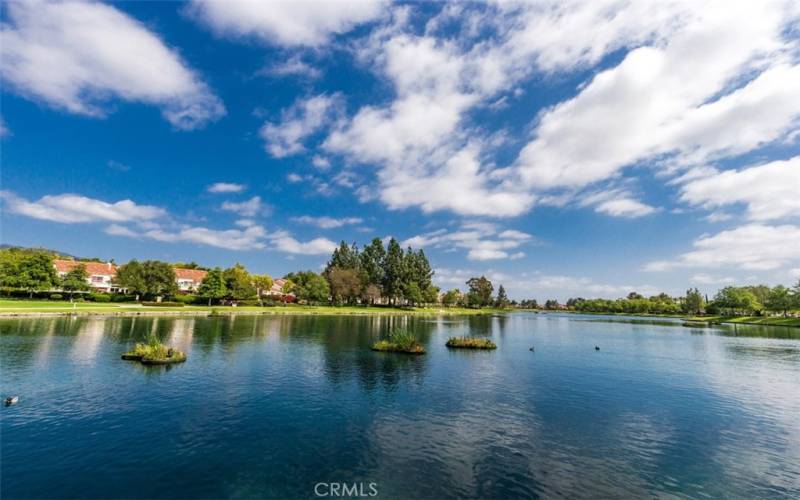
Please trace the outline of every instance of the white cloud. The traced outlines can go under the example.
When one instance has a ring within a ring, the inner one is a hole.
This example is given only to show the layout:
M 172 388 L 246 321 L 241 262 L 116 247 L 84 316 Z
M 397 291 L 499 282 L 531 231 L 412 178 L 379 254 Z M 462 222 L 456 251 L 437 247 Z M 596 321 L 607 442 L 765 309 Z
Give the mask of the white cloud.
M 155 219 L 166 216 L 166 211 L 158 207 L 147 205 L 139 205 L 130 200 L 123 200 L 116 202 L 107 202 L 74 194 L 46 195 L 35 201 L 29 201 L 9 191 L 0 191 L 0 197 L 3 201 L 5 211 L 38 219 L 66 223 L 82 223 L 104 221 L 120 222 Z
M 6 137 L 6 136 L 10 135 L 10 132 L 5 123 L 4 119 L 0 116 L 0 138 Z
M 221 205 L 221 209 L 225 211 L 233 212 L 245 217 L 253 217 L 263 212 L 266 208 L 259 196 L 254 196 L 248 200 L 241 202 L 236 202 L 226 201 Z
M 512 275 L 491 269 L 486 270 L 437 268 L 434 277 L 434 281 L 444 288 L 457 287 L 466 291 L 465 282 L 472 277 L 485 276 L 492 282 L 496 290 L 502 283 L 512 298 L 522 299 L 527 298 L 536 298 L 541 301 L 553 298 L 563 301 L 570 297 L 581 296 L 585 298 L 618 298 L 635 291 L 646 296 L 655 295 L 665 290 L 649 284 L 636 285 L 599 283 L 589 278 L 561 275 L 551 275 L 539 273 L 516 273 Z
M 286 60 L 262 69 L 259 74 L 270 76 L 287 77 L 291 76 L 302 77 L 313 80 L 320 78 L 323 75 L 321 71 L 302 60 L 299 54 L 293 56 Z
M 258 250 L 266 247 L 265 241 L 266 231 L 262 226 L 252 225 L 243 229 L 237 229 L 217 230 L 204 227 L 183 225 L 176 227 L 157 227 L 140 231 L 135 231 L 127 227 L 114 224 L 106 228 L 106 234 L 137 238 L 147 238 L 164 242 L 188 242 L 236 251 Z
M 224 115 L 225 111 L 222 103 L 184 62 L 176 51 L 172 50 L 142 24 L 113 7 L 99 2 L 44 2 L 35 0 L 26 2 L 9 2 L 5 4 L 9 21 L 2 25 L 3 55 L 0 67 L 4 81 L 18 93 L 56 108 L 83 115 L 101 117 L 109 113 L 107 103 L 113 98 L 159 106 L 164 117 L 176 128 L 184 130 L 197 128 Z
M 312 162 L 313 166 L 322 171 L 329 169 L 331 165 L 330 161 L 326 158 L 322 156 L 318 155 L 313 155 Z
M 334 242 L 326 238 L 319 237 L 306 242 L 300 242 L 285 232 L 279 232 L 270 238 L 273 247 L 280 251 L 292 254 L 311 255 L 326 255 L 331 253 L 337 246 Z
M 494 224 L 486 223 L 466 223 L 456 231 L 450 232 L 444 229 L 422 234 L 409 238 L 402 242 L 402 246 L 423 247 L 428 247 L 444 249 L 457 248 L 467 250 L 467 258 L 471 260 L 480 261 L 502 259 L 517 259 L 523 257 L 523 252 L 511 252 L 533 239 L 531 235 L 517 230 L 509 230 L 499 231 Z
M 241 184 L 222 182 L 218 182 L 208 186 L 206 190 L 210 193 L 238 193 L 244 191 L 246 187 L 245 185 Z
M 675 166 L 688 166 L 744 152 L 781 138 L 791 130 L 800 114 L 800 102 L 790 89 L 800 86 L 800 67 L 787 64 L 780 53 L 792 43 L 783 39 L 784 29 L 791 18 L 785 11 L 786 4 L 776 3 L 769 6 L 745 1 L 720 3 L 698 2 L 679 4 L 683 10 L 669 26 L 669 34 L 660 43 L 635 49 L 628 53 L 620 64 L 595 76 L 575 97 L 559 104 L 542 114 L 533 139 L 521 152 L 517 164 L 526 183 L 534 189 L 578 188 L 619 175 L 621 169 L 641 161 L 662 159 Z M 754 72 L 756 77 L 739 87 Z
M 280 122 L 276 123 L 267 122 L 261 127 L 260 134 L 265 142 L 265 147 L 268 153 L 277 158 L 281 158 L 299 153 L 305 150 L 303 141 L 329 123 L 341 112 L 342 98 L 340 94 L 327 95 L 323 94 L 296 101 L 292 106 L 282 111 Z
M 633 199 L 629 198 L 621 198 L 619 199 L 607 200 L 597 205 L 595 209 L 598 212 L 617 217 L 624 217 L 635 218 L 651 214 L 655 212 L 655 208 Z
M 364 219 L 357 217 L 334 218 L 326 216 L 317 217 L 307 216 L 301 216 L 299 217 L 293 217 L 291 220 L 298 223 L 314 225 L 323 229 L 330 229 L 342 227 L 346 225 L 352 225 L 361 224 Z
M 236 38 L 247 37 L 254 37 L 268 44 L 276 44 L 289 46 L 302 45 L 314 46 L 324 44 L 333 35 L 347 32 L 362 23 L 378 18 L 387 4 L 385 0 L 346 0 L 319 2 L 276 0 L 267 2 L 252 0 L 225 2 L 210 0 L 193 0 L 190 13 L 213 29 L 217 34 Z
M 715 234 L 702 236 L 693 242 L 694 250 L 681 254 L 677 260 L 650 262 L 643 268 L 647 271 L 663 271 L 675 268 L 739 268 L 747 270 L 771 270 L 780 268 L 792 263 L 800 262 L 800 226 L 789 225 L 773 226 L 750 224 Z
M 626 190 L 617 188 L 618 189 L 608 189 L 582 195 L 579 204 L 581 206 L 593 206 L 596 212 L 616 217 L 636 218 L 652 214 L 658 210 L 656 208 L 636 200 L 634 196 Z M 570 199 L 569 195 L 565 200 L 558 199 L 550 202 L 550 204 L 558 205 Z
M 734 278 L 730 277 L 726 277 L 716 276 L 704 273 L 694 275 L 690 278 L 690 282 L 702 285 L 712 285 L 716 284 L 721 285 L 728 285 L 734 283 Z
M 296 173 L 288 173 L 286 177 L 288 182 L 293 183 L 298 183 L 302 181 L 303 177 Z
M 693 205 L 698 205 L 711 209 L 739 203 L 747 205 L 747 219 L 758 221 L 763 221 L 788 217 L 800 217 L 800 155 L 785 161 L 775 161 L 742 169 L 717 172 L 702 178 L 691 180 L 682 186 L 680 199 Z

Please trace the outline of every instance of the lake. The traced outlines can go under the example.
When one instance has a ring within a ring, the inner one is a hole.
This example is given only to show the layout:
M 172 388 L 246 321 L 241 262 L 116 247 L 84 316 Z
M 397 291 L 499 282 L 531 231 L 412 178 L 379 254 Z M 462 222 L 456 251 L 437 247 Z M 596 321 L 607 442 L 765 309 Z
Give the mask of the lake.
M 252 316 L 185 318 L 53 318 L 0 320 L 0 388 L 3 396 L 20 395 L 19 404 L 0 409 L 2 497 L 161 498 L 314 498 L 316 492 L 330 494 L 331 483 L 360 484 L 365 495 L 377 490 L 378 498 L 653 497 L 800 498 L 800 329 L 741 326 L 687 329 L 677 321 L 577 315 L 518 313 L 486 317 Z M 189 355 L 186 364 L 151 368 L 119 360 L 119 355 L 151 332 Z M 370 352 L 369 346 L 390 328 L 403 326 L 416 332 L 429 353 L 421 356 Z M 494 351 L 449 350 L 443 345 L 450 335 L 489 335 L 499 347 Z

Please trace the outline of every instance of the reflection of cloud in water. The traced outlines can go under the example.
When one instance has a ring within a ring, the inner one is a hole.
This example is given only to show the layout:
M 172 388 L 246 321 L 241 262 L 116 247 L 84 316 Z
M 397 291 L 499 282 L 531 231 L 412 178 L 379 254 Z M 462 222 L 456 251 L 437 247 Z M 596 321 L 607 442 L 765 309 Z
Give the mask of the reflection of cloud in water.
M 93 362 L 98 353 L 106 331 L 106 318 L 91 318 L 83 319 L 82 317 L 77 326 L 77 331 L 75 340 L 72 347 L 71 355 L 72 359 L 81 364 L 89 364 Z
M 190 354 L 195 326 L 195 318 L 190 317 L 188 318 L 174 319 L 170 325 L 170 329 L 165 343 L 170 346 Z
M 724 434 L 720 445 L 715 452 L 714 460 L 720 464 L 725 477 L 716 480 L 730 482 L 739 482 L 744 478 L 750 478 L 750 482 L 766 484 L 776 491 L 792 492 L 800 497 L 800 364 L 796 342 L 776 339 L 748 339 L 741 341 L 734 337 L 709 336 L 706 340 L 706 352 L 710 361 L 703 372 L 714 391 L 727 400 L 731 406 L 744 411 L 744 421 L 737 423 L 738 427 Z M 742 447 L 743 439 L 749 443 Z

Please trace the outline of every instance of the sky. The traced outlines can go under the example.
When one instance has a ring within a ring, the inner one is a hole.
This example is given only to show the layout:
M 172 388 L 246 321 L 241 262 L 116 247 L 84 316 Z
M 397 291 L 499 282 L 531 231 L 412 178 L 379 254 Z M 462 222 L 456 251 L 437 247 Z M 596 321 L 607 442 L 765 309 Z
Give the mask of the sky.
M 690 285 L 709 293 L 729 284 L 791 284 L 800 278 L 800 3 L 789 1 L 661 1 L 391 2 L 387 0 L 334 1 L 46 2 L 34 1 L 0 3 L 0 77 L 1 240 L 6 244 L 51 248 L 76 255 L 125 262 L 133 258 L 192 262 L 225 267 L 239 261 L 254 272 L 280 276 L 297 269 L 321 270 L 339 240 L 364 244 L 374 237 L 391 237 L 428 253 L 441 288 L 461 287 L 469 277 L 484 274 L 515 298 L 620 297 L 630 292 L 683 294 Z

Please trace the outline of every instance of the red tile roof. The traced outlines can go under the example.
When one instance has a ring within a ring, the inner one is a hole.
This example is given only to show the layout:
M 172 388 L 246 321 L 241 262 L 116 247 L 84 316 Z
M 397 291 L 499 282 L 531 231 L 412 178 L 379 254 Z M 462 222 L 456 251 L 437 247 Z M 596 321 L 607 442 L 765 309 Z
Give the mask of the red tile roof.
M 115 276 L 116 274 L 117 266 L 111 263 L 91 262 L 83 262 L 71 260 L 55 259 L 54 264 L 57 272 L 62 273 L 66 273 L 80 265 L 84 265 L 88 274 L 91 275 L 106 275 Z
M 187 279 L 199 283 L 204 279 L 207 274 L 207 271 L 194 269 L 189 269 L 175 268 L 174 271 L 177 279 Z

